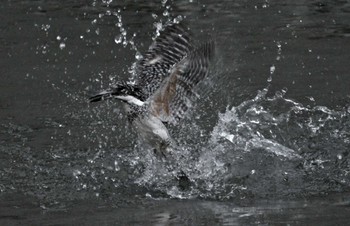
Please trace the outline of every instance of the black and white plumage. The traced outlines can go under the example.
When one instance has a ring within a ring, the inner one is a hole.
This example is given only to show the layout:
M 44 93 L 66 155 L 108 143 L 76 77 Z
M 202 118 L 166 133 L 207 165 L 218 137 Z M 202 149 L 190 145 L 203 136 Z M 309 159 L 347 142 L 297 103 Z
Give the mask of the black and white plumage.
M 108 89 L 101 92 L 94 96 L 90 97 L 90 102 L 94 102 L 106 99 L 114 98 L 122 100 L 125 104 L 125 107 L 129 120 L 137 130 L 141 139 L 152 147 L 158 155 L 165 156 L 172 141 L 168 131 L 164 123 L 169 123 L 176 124 L 184 115 L 198 96 L 194 90 L 195 86 L 208 75 L 209 68 L 209 64 L 214 51 L 214 41 L 209 41 L 200 45 L 194 45 L 192 38 L 188 30 L 181 24 L 173 24 L 166 26 L 150 47 L 141 60 L 136 65 L 135 72 L 137 77 L 134 84 L 122 83 L 118 83 Z

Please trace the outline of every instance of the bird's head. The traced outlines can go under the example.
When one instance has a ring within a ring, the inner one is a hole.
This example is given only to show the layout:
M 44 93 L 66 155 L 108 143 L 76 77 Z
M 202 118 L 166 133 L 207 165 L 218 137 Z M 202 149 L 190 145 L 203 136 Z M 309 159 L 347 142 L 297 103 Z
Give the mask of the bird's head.
M 144 104 L 144 100 L 141 89 L 138 86 L 129 84 L 124 82 L 121 82 L 117 83 L 111 87 L 111 92 L 112 96 L 125 102 L 132 105 L 142 106 Z

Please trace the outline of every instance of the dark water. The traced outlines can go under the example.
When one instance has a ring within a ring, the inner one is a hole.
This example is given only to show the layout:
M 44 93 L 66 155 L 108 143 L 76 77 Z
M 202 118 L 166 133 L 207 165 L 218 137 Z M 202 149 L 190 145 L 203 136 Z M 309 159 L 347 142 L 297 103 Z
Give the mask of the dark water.
M 319 1 L 257 1 L 99 1 L 4 1 L 0 7 L 0 225 L 64 225 L 68 224 L 107 225 L 291 225 L 345 225 L 349 220 L 350 208 L 350 73 L 350 1 L 339 0 Z M 90 94 L 116 81 L 129 79 L 133 62 L 147 49 L 161 24 L 179 17 L 184 18 L 197 40 L 202 41 L 210 37 L 216 39 L 216 55 L 209 78 L 205 80 L 198 90 L 202 97 L 182 123 L 171 131 L 179 146 L 174 162 L 160 163 L 151 153 L 141 148 L 119 105 L 113 101 L 90 106 L 86 100 Z M 191 180 L 191 186 L 183 191 L 174 176 L 176 168 L 181 168 Z M 166 164 L 174 166 L 174 173 L 167 170 Z

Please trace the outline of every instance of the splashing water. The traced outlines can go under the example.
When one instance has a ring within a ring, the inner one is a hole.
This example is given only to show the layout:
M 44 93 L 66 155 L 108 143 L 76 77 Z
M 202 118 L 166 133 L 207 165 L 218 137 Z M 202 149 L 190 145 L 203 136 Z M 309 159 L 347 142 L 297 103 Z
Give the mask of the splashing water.
M 349 114 L 346 110 L 342 111 L 335 111 L 322 106 L 317 106 L 312 108 L 304 107 L 300 104 L 284 97 L 280 91 L 274 96 L 268 99 L 267 94 L 268 89 L 263 89 L 254 99 L 246 101 L 238 106 L 229 108 L 223 113 L 219 113 L 219 119 L 211 134 L 210 140 L 202 144 L 198 143 L 196 147 L 188 147 L 185 142 L 176 150 L 174 156 L 177 156 L 171 164 L 175 165 L 185 172 L 192 182 L 191 188 L 186 191 L 181 191 L 174 180 L 174 172 L 166 171 L 164 164 L 154 159 L 147 165 L 145 170 L 136 180 L 139 186 L 150 186 L 173 197 L 182 198 L 189 198 L 195 196 L 218 199 L 275 196 L 280 197 L 319 194 L 326 192 L 344 190 L 350 183 L 349 176 L 350 168 L 348 152 L 350 140 L 350 132 Z M 182 133 L 180 136 L 189 136 Z
M 107 102 L 99 107 L 65 115 L 66 120 L 78 124 L 89 122 L 88 129 L 81 132 L 66 128 L 71 140 L 76 139 L 81 143 L 98 144 L 95 148 L 87 148 L 73 154 L 61 147 L 53 148 L 51 155 L 63 162 L 67 160 L 71 164 L 66 167 L 64 175 L 57 173 L 56 166 L 45 170 L 56 180 L 67 177 L 75 189 L 71 196 L 92 194 L 99 197 L 110 196 L 127 193 L 133 196 L 189 198 L 196 197 L 222 199 L 274 196 L 281 197 L 320 194 L 333 191 L 344 191 L 350 184 L 349 178 L 350 166 L 349 156 L 350 134 L 349 112 L 346 108 L 336 111 L 323 106 L 307 107 L 295 101 L 285 98 L 286 90 L 282 90 L 271 97 L 267 97 L 268 89 L 263 89 L 253 99 L 245 101 L 237 106 L 227 108 L 225 112 L 218 114 L 218 120 L 211 132 L 209 138 L 196 142 L 201 131 L 195 121 L 187 121 L 181 125 L 178 134 L 174 134 L 178 141 L 178 147 L 174 148 L 173 158 L 163 163 L 155 158 L 149 150 L 143 150 L 136 143 L 136 137 L 130 130 L 128 125 L 124 123 L 123 114 L 111 104 Z M 179 187 L 179 181 L 175 178 L 181 169 L 191 181 L 190 187 L 184 190 Z M 121 35 L 114 41 L 118 44 L 122 42 L 132 43 L 121 30 Z M 159 21 L 156 25 L 156 37 L 164 25 Z M 123 27 L 120 14 L 116 13 L 119 23 L 118 27 Z M 135 48 L 137 60 L 142 59 L 142 55 Z M 271 76 L 275 71 L 275 65 L 270 68 Z M 21 153 L 25 159 L 28 153 Z M 72 190 L 70 187 L 61 190 Z M 132 67 L 131 74 L 135 73 Z M 45 165 L 42 161 L 38 164 Z M 115 126 L 117 119 L 118 127 Z M 174 20 L 183 19 L 179 17 Z M 54 189 L 49 191 L 55 193 Z
M 16 160 L 16 162 L 5 162 L 0 170 L 0 191 L 22 191 L 27 194 L 51 201 L 90 197 L 99 197 L 118 200 L 122 197 L 166 197 L 185 198 L 200 197 L 221 200 L 226 199 L 260 197 L 280 197 L 317 195 L 334 191 L 347 191 L 350 184 L 350 131 L 350 106 L 340 110 L 334 110 L 323 106 L 307 107 L 285 97 L 285 89 L 268 98 L 268 89 L 261 90 L 255 98 L 243 102 L 237 106 L 228 107 L 223 113 L 219 113 L 217 122 L 209 133 L 209 137 L 201 136 L 202 131 L 197 120 L 188 120 L 179 125 L 180 129 L 174 131 L 178 142 L 171 159 L 163 162 L 155 158 L 149 150 L 143 150 L 137 142 L 136 136 L 125 122 L 124 114 L 115 108 L 115 103 L 103 103 L 97 108 L 93 107 L 85 108 L 77 103 L 85 103 L 86 96 L 76 92 L 75 88 L 66 92 L 68 101 L 72 101 L 71 105 L 65 105 L 62 118 L 45 118 L 42 125 L 24 126 L 9 123 L 0 125 L 2 138 L 0 145 L 0 152 L 4 159 Z M 124 28 L 120 10 L 107 7 L 107 11 L 102 13 L 98 17 L 111 16 L 118 31 L 111 39 L 114 44 L 130 47 L 135 53 L 136 60 L 141 60 L 142 56 L 133 43 L 133 35 Z M 172 8 L 166 8 L 167 1 L 163 1 L 165 12 L 154 16 L 157 36 L 163 25 L 170 20 L 169 12 Z M 177 177 L 180 170 L 186 174 L 191 182 L 187 189 L 180 189 Z M 102 87 L 108 86 L 103 81 L 104 71 L 92 76 L 90 83 L 96 82 Z M 93 23 L 89 25 L 96 35 L 103 36 L 96 27 L 100 19 L 93 18 Z M 66 44 L 65 36 L 55 36 L 57 41 L 64 44 L 63 50 L 69 49 L 73 45 Z M 272 82 L 272 77 L 278 68 L 272 63 L 268 82 Z M 34 137 L 40 137 L 48 143 L 36 145 Z M 277 56 L 281 56 L 282 44 L 277 41 Z M 45 33 L 53 29 L 47 26 L 42 28 Z M 41 50 L 46 52 L 50 46 L 44 45 Z M 173 22 L 183 20 L 180 15 Z M 209 105 L 202 111 L 212 109 Z M 64 85 L 68 86 L 67 81 L 62 80 Z M 85 39 L 81 34 L 80 39 Z M 114 82 L 112 77 L 109 82 Z

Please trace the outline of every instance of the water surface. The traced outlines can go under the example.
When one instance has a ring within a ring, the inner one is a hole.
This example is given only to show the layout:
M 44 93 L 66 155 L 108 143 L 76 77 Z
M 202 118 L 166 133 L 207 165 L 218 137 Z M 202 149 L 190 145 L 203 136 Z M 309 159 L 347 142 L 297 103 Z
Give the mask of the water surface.
M 349 1 L 238 1 L 142 1 L 5 1 L 0 7 L 0 200 L 0 221 L 4 224 L 98 224 L 146 224 L 150 225 L 181 224 L 189 225 L 296 224 L 345 224 L 349 219 L 350 151 L 350 65 L 350 53 Z M 156 159 L 149 151 L 141 148 L 118 103 L 112 102 L 91 105 L 86 102 L 89 95 L 117 81 L 130 79 L 133 64 L 148 47 L 162 24 L 175 18 L 185 20 L 198 42 L 213 38 L 216 42 L 216 54 L 209 77 L 197 88 L 201 98 L 179 126 L 170 129 L 179 146 L 174 159 L 165 164 Z M 180 167 L 192 181 L 189 187 L 182 189 L 173 175 Z

